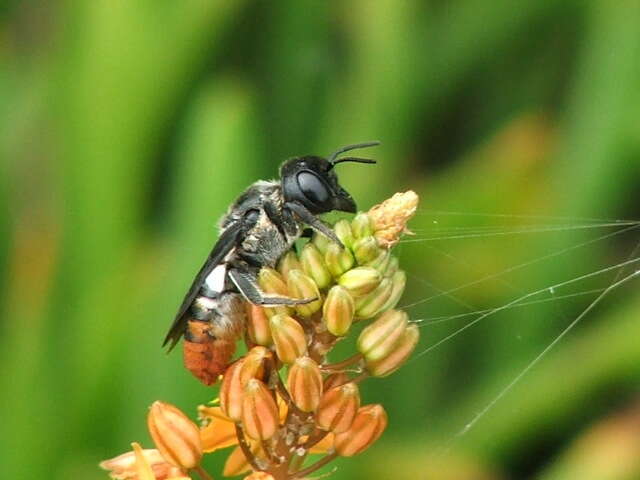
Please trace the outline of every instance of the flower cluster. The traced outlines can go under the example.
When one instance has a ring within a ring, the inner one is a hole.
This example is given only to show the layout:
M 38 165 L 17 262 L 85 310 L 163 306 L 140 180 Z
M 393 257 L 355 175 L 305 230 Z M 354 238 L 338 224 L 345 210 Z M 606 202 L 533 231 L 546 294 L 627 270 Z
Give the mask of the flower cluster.
M 202 454 L 236 445 L 226 460 L 223 476 L 234 476 L 249 472 L 248 480 L 273 480 L 305 478 L 337 457 L 350 457 L 363 452 L 381 436 L 387 425 L 387 414 L 380 404 L 362 404 L 358 384 L 368 377 L 384 377 L 394 372 L 405 362 L 418 342 L 419 331 L 404 312 L 395 308 L 404 290 L 406 277 L 391 249 L 406 230 L 406 223 L 415 211 L 418 199 L 413 191 L 394 196 L 366 213 L 359 213 L 352 221 L 340 220 L 332 227 L 343 247 L 316 233 L 298 252 L 292 251 L 283 256 L 276 268 L 262 268 L 258 282 L 264 292 L 310 301 L 293 307 L 283 306 L 269 308 L 247 304 L 247 353 L 228 367 L 221 383 L 218 404 L 198 407 L 202 426 L 197 426 L 174 406 L 156 401 L 149 411 L 148 426 L 157 450 L 142 450 L 134 443 L 134 451 L 104 462 L 100 466 L 111 471 L 112 478 L 149 480 L 189 478 L 189 472 L 196 471 L 204 478 L 210 478 L 200 465 Z M 338 341 L 349 335 L 356 323 L 366 321 L 357 338 L 357 353 L 346 359 L 332 363 L 327 356 Z M 308 454 L 324 454 L 316 463 L 305 465 Z

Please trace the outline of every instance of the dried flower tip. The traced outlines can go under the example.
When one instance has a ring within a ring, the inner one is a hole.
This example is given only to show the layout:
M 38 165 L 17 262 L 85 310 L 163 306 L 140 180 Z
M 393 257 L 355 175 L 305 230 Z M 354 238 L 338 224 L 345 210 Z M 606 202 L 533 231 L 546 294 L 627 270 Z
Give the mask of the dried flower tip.
M 290 250 L 282 256 L 278 263 L 277 269 L 284 279 L 287 277 L 290 270 L 301 270 L 302 268 L 298 258 L 294 250 Z
M 200 462 L 203 452 L 198 427 L 181 411 L 173 405 L 157 401 L 151 406 L 147 419 L 148 428 L 154 442 L 164 458 L 170 463 L 183 469 L 190 469 L 196 467 Z
M 220 406 L 223 413 L 233 421 L 240 421 L 242 412 L 242 399 L 244 391 L 244 386 L 240 378 L 242 367 L 244 362 L 244 358 L 242 358 L 232 364 L 227 370 L 224 375 L 219 394 L 220 400 Z
M 334 335 L 339 336 L 343 336 L 347 334 L 353 321 L 355 308 L 354 300 L 345 288 L 339 285 L 335 285 L 329 291 L 323 305 L 323 320 L 329 332 Z
M 315 361 L 308 357 L 301 357 L 296 360 L 290 368 L 287 380 L 287 388 L 293 402 L 301 411 L 308 412 L 312 412 L 317 409 L 321 398 L 323 387 L 323 382 L 321 372 Z
M 277 406 L 273 396 L 264 383 L 256 379 L 250 379 L 245 386 L 242 410 L 242 421 L 245 433 L 250 437 L 257 440 L 266 440 L 272 437 L 277 432 L 279 425 L 279 415 Z
M 262 346 L 255 346 L 246 355 L 242 366 L 240 370 L 240 384 L 245 385 L 250 379 L 254 378 L 264 380 L 268 373 L 268 368 L 273 360 L 273 355 L 270 350 Z
M 153 480 L 179 477 L 183 475 L 183 471 L 179 468 L 169 463 L 165 460 L 157 449 L 143 449 L 136 443 L 132 443 L 133 450 L 102 462 L 98 465 L 103 469 L 109 471 L 109 476 L 114 479 L 121 480 L 144 480 L 145 477 L 140 475 L 140 466 L 145 464 L 150 466 L 153 476 L 149 477 Z
M 356 315 L 358 319 L 367 319 L 372 318 L 380 312 L 388 301 L 393 289 L 393 282 L 387 278 L 383 278 L 378 287 L 368 294 L 358 298 L 356 302 Z
M 268 346 L 272 345 L 272 338 L 269 326 L 269 320 L 265 310 L 263 307 L 246 302 L 247 308 L 247 330 L 250 340 L 257 345 Z
M 386 356 L 374 361 L 366 361 L 366 367 L 368 372 L 375 377 L 382 377 L 387 376 L 394 372 L 402 366 L 410 356 L 418 342 L 419 338 L 419 329 L 417 325 L 413 324 L 407 327 L 402 336 L 395 345 L 393 350 Z
M 353 246 L 353 250 L 356 261 L 361 265 L 367 264 L 378 257 L 381 251 L 376 239 L 373 236 L 370 235 L 357 239 Z
M 302 249 L 300 256 L 300 261 L 304 272 L 315 281 L 317 287 L 321 289 L 326 287 L 332 282 L 332 277 L 324 262 L 323 255 L 313 243 L 307 243 Z
M 338 284 L 346 288 L 350 294 L 357 297 L 368 293 L 375 289 L 381 281 L 382 277 L 376 269 L 369 267 L 357 267 L 344 273 L 338 280 Z
M 319 428 L 337 433 L 346 431 L 351 427 L 360 406 L 360 396 L 358 387 L 355 383 L 350 382 L 332 388 L 328 390 L 323 394 L 316 416 L 316 423 Z
M 234 423 L 229 419 L 225 420 L 218 417 L 213 417 L 208 425 L 200 429 L 200 437 L 204 453 L 208 453 L 234 445 L 238 443 L 235 427 Z
M 395 307 L 401 298 L 405 288 L 406 282 L 406 275 L 404 271 L 396 271 L 391 278 L 392 286 L 392 290 L 390 295 L 387 301 L 384 305 L 380 311 L 386 311 L 391 309 Z
M 321 254 L 325 253 L 328 246 L 334 242 L 330 239 L 324 235 L 314 232 L 311 240 L 313 244 L 318 250 Z
M 371 219 L 366 212 L 360 212 L 353 219 L 351 224 L 353 235 L 357 239 L 372 235 L 374 231 L 374 226 Z
M 383 407 L 378 404 L 373 405 L 368 405 L 360 408 L 349 430 L 335 435 L 334 445 L 337 453 L 341 456 L 350 457 L 358 454 L 362 452 L 372 445 L 382 434 L 386 428 L 388 420 L 387 415 Z
M 278 358 L 285 364 L 291 364 L 299 357 L 306 355 L 307 351 L 307 340 L 302 326 L 293 318 L 289 316 L 280 314 L 272 317 L 270 321 L 270 326 Z
M 291 296 L 297 299 L 307 299 L 314 298 L 318 299 L 309 303 L 300 305 L 296 305 L 295 309 L 298 314 L 304 317 L 308 317 L 312 315 L 320 309 L 322 305 L 320 298 L 320 294 L 317 286 L 313 279 L 308 276 L 300 270 L 292 270 L 288 272 L 287 283 Z
M 344 219 L 337 221 L 333 228 L 336 235 L 343 245 L 347 248 L 351 248 L 354 242 L 354 238 L 350 222 Z
M 338 372 L 330 375 L 325 378 L 323 386 L 323 390 L 326 391 L 337 386 L 341 386 L 350 381 L 349 377 L 346 373 L 342 372 Z
M 326 265 L 329 271 L 334 277 L 338 277 L 348 270 L 352 268 L 354 264 L 354 258 L 351 251 L 332 242 L 327 248 L 324 257 Z
M 253 472 L 253 473 L 244 478 L 244 480 L 274 480 L 273 476 L 265 472 Z
M 363 354 L 367 362 L 377 361 L 388 356 L 395 350 L 397 342 L 403 335 L 408 323 L 408 318 L 405 312 L 397 310 L 390 310 L 385 312 L 374 322 L 362 330 L 357 342 L 358 351 Z
M 418 195 L 412 191 L 408 191 L 403 193 L 397 193 L 390 198 L 379 204 L 371 208 L 368 213 L 371 220 L 375 236 L 381 246 L 386 248 L 390 248 L 396 244 L 403 233 L 409 233 L 405 226 L 409 220 L 415 213 L 419 199 Z

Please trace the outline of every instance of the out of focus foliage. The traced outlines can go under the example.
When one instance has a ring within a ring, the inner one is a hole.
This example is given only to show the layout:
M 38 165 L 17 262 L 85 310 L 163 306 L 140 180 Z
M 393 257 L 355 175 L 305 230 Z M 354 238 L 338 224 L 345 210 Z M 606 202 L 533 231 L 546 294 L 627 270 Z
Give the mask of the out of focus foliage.
M 75 2 L 12 1 L 0 8 L 0 429 L 0 463 L 4 478 L 100 479 L 97 461 L 127 450 L 132 440 L 151 446 L 143 424 L 147 406 L 159 398 L 189 409 L 215 395 L 183 371 L 179 352 L 166 357 L 159 346 L 181 297 L 216 238 L 215 221 L 246 184 L 275 175 L 282 159 L 304 153 L 326 154 L 347 143 L 379 139 L 384 145 L 367 153 L 380 160 L 376 167 L 340 166 L 340 178 L 364 209 L 395 191 L 413 188 L 422 196 L 422 211 L 412 223 L 419 237 L 452 237 L 457 231 L 484 234 L 403 244 L 400 259 L 411 275 L 407 303 L 438 296 L 410 309 L 413 318 L 432 318 L 505 304 L 524 294 L 628 259 L 639 232 L 590 241 L 612 230 L 580 227 L 581 217 L 638 218 L 640 135 L 640 4 L 636 0 L 350 1 L 95 0 Z M 637 280 L 612 293 L 463 436 L 456 436 L 595 296 L 553 297 L 608 286 L 618 272 L 612 271 L 595 281 L 544 296 L 549 302 L 506 310 L 483 321 L 364 392 L 367 401 L 383 401 L 389 409 L 390 427 L 378 444 L 363 456 L 339 462 L 335 478 L 538 479 L 623 479 L 640 477 L 638 410 L 640 375 L 640 300 Z M 474 317 L 424 327 L 422 351 Z M 483 278 L 534 259 L 540 260 L 501 277 Z M 535 225 L 536 233 L 486 235 Z M 475 213 L 518 214 L 524 217 L 479 215 Z M 468 284 L 447 296 L 437 293 Z M 581 244 L 565 254 L 541 258 Z

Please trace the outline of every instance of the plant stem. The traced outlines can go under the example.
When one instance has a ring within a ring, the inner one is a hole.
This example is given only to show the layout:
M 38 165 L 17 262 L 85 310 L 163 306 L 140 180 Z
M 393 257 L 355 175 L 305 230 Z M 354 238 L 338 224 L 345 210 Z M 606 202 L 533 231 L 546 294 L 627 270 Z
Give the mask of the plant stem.
M 321 370 L 326 371 L 338 371 L 350 366 L 355 363 L 362 359 L 362 354 L 358 353 L 342 361 L 332 364 L 328 364 L 321 366 Z
M 198 465 L 191 470 L 196 471 L 201 478 L 203 480 L 214 480 L 212 476 L 207 473 L 201 465 Z
M 248 462 L 255 471 L 259 471 L 261 470 L 252 451 L 251 450 L 246 440 L 243 430 L 237 422 L 235 425 L 236 433 L 239 443 L 239 445 Z
M 326 465 L 332 461 L 339 455 L 335 452 L 324 457 L 317 462 L 311 465 L 305 469 L 299 471 L 293 474 L 291 478 L 293 480 L 305 477 L 311 473 L 312 473 Z

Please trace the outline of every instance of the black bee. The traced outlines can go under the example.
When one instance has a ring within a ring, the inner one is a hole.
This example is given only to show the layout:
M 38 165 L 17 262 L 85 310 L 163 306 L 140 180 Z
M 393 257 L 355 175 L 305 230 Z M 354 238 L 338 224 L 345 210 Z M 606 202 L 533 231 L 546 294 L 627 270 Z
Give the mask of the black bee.
M 356 205 L 351 195 L 340 186 L 334 168 L 340 162 L 376 163 L 372 160 L 354 157 L 337 158 L 341 154 L 356 149 L 378 145 L 379 141 L 344 146 L 327 159 L 316 156 L 297 157 L 284 162 L 280 168 L 280 181 L 256 181 L 233 203 L 220 222 L 220 237 L 194 280 L 177 313 L 163 345 L 169 344 L 170 351 L 184 335 L 185 366 L 205 384 L 212 384 L 225 369 L 235 349 L 236 340 L 242 335 L 245 325 L 245 300 L 256 305 L 271 306 L 304 304 L 316 299 L 297 299 L 267 295 L 260 290 L 256 278 L 262 266 L 274 267 L 277 262 L 309 228 L 340 244 L 334 233 L 317 215 L 333 211 L 356 212 Z

